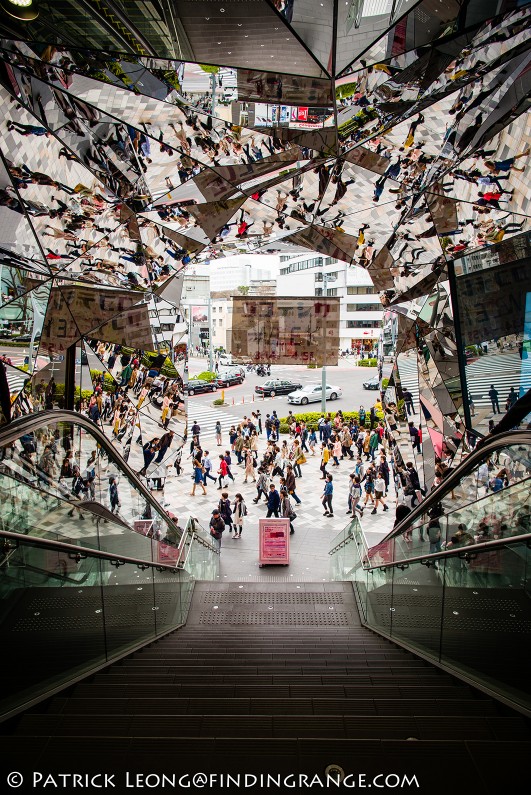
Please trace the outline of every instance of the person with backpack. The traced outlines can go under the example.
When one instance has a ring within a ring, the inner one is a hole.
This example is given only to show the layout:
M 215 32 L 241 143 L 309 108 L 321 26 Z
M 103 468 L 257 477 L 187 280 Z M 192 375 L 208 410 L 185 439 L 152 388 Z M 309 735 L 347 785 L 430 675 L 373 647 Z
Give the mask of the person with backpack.
M 241 493 L 237 493 L 232 507 L 232 514 L 234 521 L 234 534 L 233 538 L 241 538 L 241 535 L 244 523 L 244 517 L 247 516 L 247 508 Z
M 223 491 L 218 506 L 222 520 L 223 519 L 225 526 L 229 528 L 229 533 L 233 532 L 232 531 L 233 520 L 232 517 L 232 510 L 229 498 L 228 492 Z
M 280 509 L 282 518 L 288 518 L 290 522 L 290 535 L 294 533 L 293 520 L 297 517 L 293 510 L 289 496 L 288 491 L 286 487 L 282 487 L 280 491 Z
M 215 431 L 217 447 L 222 445 L 222 429 L 221 422 L 217 419 L 215 426 Z

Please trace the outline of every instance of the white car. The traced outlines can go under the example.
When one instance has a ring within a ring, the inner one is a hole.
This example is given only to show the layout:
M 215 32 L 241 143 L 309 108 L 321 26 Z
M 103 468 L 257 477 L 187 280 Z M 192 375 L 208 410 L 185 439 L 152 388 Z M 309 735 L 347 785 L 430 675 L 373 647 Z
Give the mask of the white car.
M 322 399 L 322 388 L 321 384 L 308 384 L 301 389 L 291 393 L 288 396 L 288 402 L 295 404 L 305 405 L 312 402 L 320 402 Z M 342 391 L 339 387 L 327 384 L 326 389 L 326 400 L 334 400 L 342 396 Z

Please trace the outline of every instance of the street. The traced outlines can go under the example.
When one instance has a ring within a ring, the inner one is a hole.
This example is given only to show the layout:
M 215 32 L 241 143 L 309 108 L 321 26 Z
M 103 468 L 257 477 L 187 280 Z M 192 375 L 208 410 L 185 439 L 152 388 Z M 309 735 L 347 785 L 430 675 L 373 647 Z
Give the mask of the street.
M 321 411 L 321 403 L 311 403 L 306 406 L 295 406 L 288 403 L 287 395 L 264 398 L 255 393 L 255 386 L 264 383 L 269 377 L 259 377 L 253 372 L 248 372 L 243 384 L 224 389 L 226 405 L 221 409 L 212 406 L 213 400 L 221 397 L 221 391 L 196 395 L 188 399 L 188 418 L 192 424 L 196 417 L 201 425 L 200 416 L 217 412 L 219 415 L 241 417 L 246 413 L 243 407 L 248 404 L 250 411 L 259 409 L 264 415 L 276 410 L 279 417 L 286 416 L 290 408 L 296 413 Z M 377 368 L 357 367 L 352 360 L 342 359 L 337 367 L 327 367 L 327 383 L 341 388 L 343 396 L 336 400 L 327 402 L 327 411 L 341 410 L 346 411 L 356 410 L 362 405 L 367 409 L 373 404 L 378 395 L 378 391 L 371 391 L 363 389 L 363 382 L 373 378 L 377 373 Z M 321 384 L 321 369 L 312 370 L 302 365 L 272 365 L 270 378 L 280 378 L 292 380 L 303 385 L 312 384 Z M 208 360 L 201 358 L 189 358 L 189 376 L 192 377 L 208 369 Z M 385 366 L 390 372 L 390 364 Z M 388 375 L 384 367 L 384 377 Z

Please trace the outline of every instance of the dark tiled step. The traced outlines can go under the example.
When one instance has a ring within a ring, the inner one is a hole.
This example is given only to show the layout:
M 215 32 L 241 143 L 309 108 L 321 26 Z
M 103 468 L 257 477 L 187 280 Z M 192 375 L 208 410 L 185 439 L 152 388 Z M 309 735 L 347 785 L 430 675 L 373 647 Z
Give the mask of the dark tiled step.
M 523 718 L 511 718 L 464 716 L 435 716 L 307 715 L 200 715 L 188 714 L 183 721 L 180 715 L 143 715 L 140 721 L 137 716 L 123 715 L 43 715 L 27 714 L 21 717 L 16 732 L 19 736 L 41 735 L 70 737 L 75 736 L 128 737 L 163 737 L 167 739 L 185 737 L 294 737 L 378 739 L 405 739 L 410 738 L 439 740 L 460 739 L 465 740 L 531 738 Z

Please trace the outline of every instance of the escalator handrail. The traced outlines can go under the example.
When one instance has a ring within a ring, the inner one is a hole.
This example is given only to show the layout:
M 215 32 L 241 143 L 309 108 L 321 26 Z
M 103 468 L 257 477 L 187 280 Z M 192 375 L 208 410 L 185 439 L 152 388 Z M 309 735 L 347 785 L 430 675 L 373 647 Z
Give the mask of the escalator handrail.
M 363 566 L 363 571 L 385 570 L 397 567 L 407 567 L 409 564 L 428 561 L 436 561 L 442 558 L 457 557 L 480 551 L 487 551 L 501 547 L 510 547 L 518 544 L 531 545 L 531 533 L 524 534 L 491 540 L 454 548 L 403 559 L 384 562 L 371 566 Z
M 110 458 L 127 477 L 160 517 L 180 536 L 179 528 L 164 511 L 159 503 L 139 478 L 137 474 L 117 452 L 105 434 L 94 422 L 78 412 L 64 409 L 46 410 L 23 416 L 0 428 L 0 448 L 18 440 L 25 433 L 36 430 L 49 423 L 64 422 L 70 422 L 78 425 L 91 433 Z M 201 543 L 213 552 L 219 554 L 209 543 L 201 539 Z
M 121 561 L 140 566 L 159 569 L 163 568 L 173 571 L 182 569 L 181 565 L 171 565 L 161 562 L 151 561 L 100 550 L 57 541 L 40 537 L 19 534 L 8 531 L 0 530 L 0 539 L 7 541 L 13 541 L 19 546 L 32 545 L 76 555 L 80 554 L 87 557 L 93 557 L 113 561 Z
M 381 544 L 401 535 L 421 516 L 426 514 L 428 510 L 442 500 L 445 495 L 456 487 L 462 478 L 475 469 L 480 462 L 498 449 L 518 444 L 525 444 L 531 446 L 531 431 L 517 431 L 505 432 L 492 437 L 477 450 L 472 451 L 461 464 L 449 472 L 438 487 L 432 491 L 389 533 L 377 543 Z

